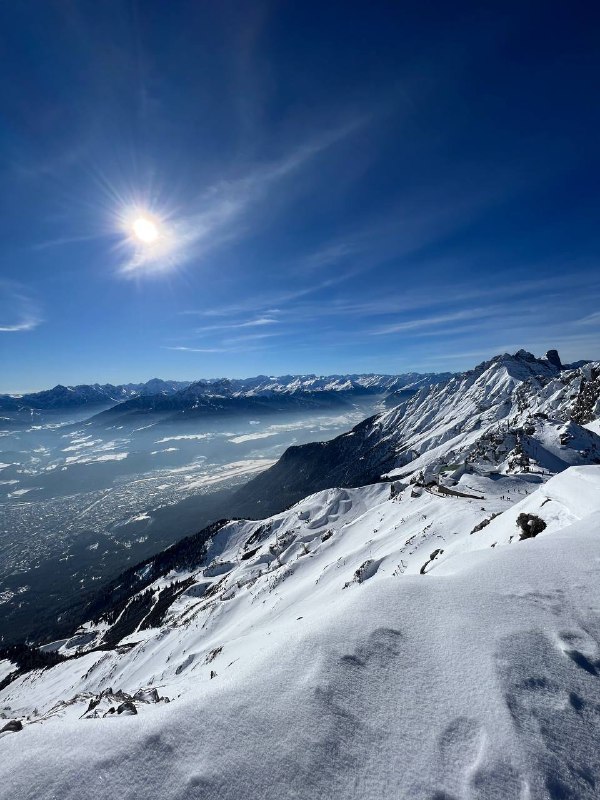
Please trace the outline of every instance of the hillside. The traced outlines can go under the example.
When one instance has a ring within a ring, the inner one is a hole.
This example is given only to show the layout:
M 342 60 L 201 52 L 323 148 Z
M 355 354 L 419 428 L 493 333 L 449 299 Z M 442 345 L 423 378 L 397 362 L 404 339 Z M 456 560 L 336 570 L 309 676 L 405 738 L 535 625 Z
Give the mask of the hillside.
M 585 364 L 575 367 L 564 367 L 553 358 L 538 359 L 523 350 L 513 355 L 500 355 L 439 385 L 423 389 L 394 408 L 362 422 L 351 431 L 327 442 L 320 442 L 289 448 L 277 463 L 240 489 L 233 501 L 234 513 L 244 516 L 259 500 L 265 513 L 272 513 L 314 491 L 335 486 L 355 486 L 376 481 L 387 473 L 406 478 L 421 473 L 426 482 L 436 478 L 437 474 L 458 475 L 472 463 L 489 472 L 525 468 L 551 474 L 574 464 L 596 463 L 600 456 L 597 438 L 582 426 L 598 416 L 600 408 L 600 364 Z
M 298 797 L 594 797 L 600 766 L 597 751 L 600 653 L 599 592 L 595 563 L 599 558 L 600 467 L 571 468 L 544 484 L 527 477 L 460 479 L 459 490 L 485 499 L 451 496 L 381 484 L 361 489 L 324 492 L 263 523 L 230 522 L 215 532 L 199 568 L 170 571 L 150 584 L 155 609 L 163 593 L 178 582 L 183 591 L 156 615 L 154 626 L 139 628 L 107 651 L 94 650 L 45 671 L 17 678 L 2 691 L 0 706 L 25 728 L 2 736 L 1 784 L 22 798 L 67 797 L 83 780 L 89 797 L 113 797 L 126 780 L 130 797 L 281 797 L 282 792 Z M 521 512 L 543 517 L 547 527 L 536 538 L 522 541 L 516 519 Z M 84 629 L 60 648 L 67 653 L 110 630 L 106 621 Z M 486 527 L 476 530 L 492 514 L 499 514 Z

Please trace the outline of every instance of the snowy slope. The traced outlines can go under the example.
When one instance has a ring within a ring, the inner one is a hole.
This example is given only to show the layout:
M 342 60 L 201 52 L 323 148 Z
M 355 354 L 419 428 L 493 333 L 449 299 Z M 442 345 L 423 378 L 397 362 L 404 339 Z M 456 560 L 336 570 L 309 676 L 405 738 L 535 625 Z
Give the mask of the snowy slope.
M 260 498 L 267 510 L 274 511 L 272 498 L 284 498 L 288 504 L 311 492 L 331 486 L 354 486 L 379 480 L 384 475 L 429 482 L 439 478 L 449 481 L 471 467 L 487 472 L 511 473 L 523 470 L 551 474 L 572 465 L 600 462 L 600 439 L 594 431 L 583 426 L 597 418 L 600 411 L 600 364 L 586 364 L 576 369 L 560 369 L 546 359 L 538 359 L 523 350 L 513 355 L 500 355 L 468 372 L 455 376 L 445 383 L 422 389 L 395 408 L 361 423 L 350 432 L 325 443 L 316 443 L 290 448 L 277 463 L 239 490 L 235 502 L 236 513 L 243 515 L 247 504 Z
M 545 483 L 538 475 L 462 476 L 453 496 L 421 487 L 384 483 L 356 489 L 326 491 L 310 497 L 288 511 L 261 522 L 230 522 L 214 532 L 201 566 L 161 576 L 149 587 L 158 591 L 176 580 L 191 582 L 171 604 L 159 627 L 134 631 L 112 650 L 93 650 L 45 671 L 16 678 L 0 695 L 5 714 L 24 723 L 23 731 L 3 734 L 0 784 L 16 797 L 79 797 L 83 785 L 88 797 L 137 797 L 269 798 L 292 797 L 594 798 L 600 767 L 596 738 L 600 731 L 600 585 L 600 466 L 570 468 Z M 516 517 L 521 511 L 541 516 L 548 527 L 533 540 L 520 541 Z M 150 701 L 132 700 L 138 715 L 104 714 L 143 689 Z M 105 634 L 107 622 L 87 627 L 88 638 Z M 500 514 L 480 530 L 473 530 L 494 514 Z
M 590 422 L 583 426 L 587 429 L 598 435 L 600 435 L 600 419 L 597 419 Z
M 571 464 L 586 463 L 600 456 L 599 441 L 573 420 L 579 394 L 597 365 L 587 365 L 578 369 L 560 372 L 522 350 L 513 356 L 500 356 L 431 390 L 421 392 L 398 408 L 384 414 L 373 422 L 373 432 L 389 451 L 393 449 L 399 465 L 393 474 L 402 475 L 421 470 L 431 473 L 431 468 L 443 469 L 452 464 L 476 463 L 504 472 L 527 465 L 532 470 L 555 472 Z

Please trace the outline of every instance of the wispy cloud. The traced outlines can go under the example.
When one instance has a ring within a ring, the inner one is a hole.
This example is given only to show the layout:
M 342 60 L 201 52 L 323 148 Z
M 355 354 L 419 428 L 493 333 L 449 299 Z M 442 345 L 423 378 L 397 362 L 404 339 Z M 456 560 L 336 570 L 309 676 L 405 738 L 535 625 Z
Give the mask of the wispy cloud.
M 576 285 L 580 277 L 573 273 L 563 277 L 507 282 L 500 286 L 468 283 L 436 284 L 434 293 L 428 287 L 411 290 L 392 288 L 376 283 L 369 286 L 370 295 L 361 300 L 356 291 L 340 298 L 324 284 L 315 284 L 310 291 L 292 292 L 246 299 L 244 304 L 215 307 L 193 314 L 215 319 L 215 323 L 190 330 L 178 341 L 193 349 L 196 336 L 205 339 L 206 347 L 238 352 L 254 349 L 261 340 L 265 350 L 280 349 L 284 340 L 286 352 L 298 352 L 304 349 L 363 347 L 372 349 L 373 337 L 381 337 L 384 349 L 396 336 L 398 343 L 424 353 L 428 350 L 427 340 L 442 336 L 445 342 L 456 349 L 468 347 L 467 340 L 475 337 L 482 345 L 495 339 L 498 332 L 510 331 L 515 340 L 521 335 L 524 342 L 536 331 L 548 330 L 549 338 L 545 350 L 558 340 L 553 330 L 553 321 L 559 311 L 564 335 L 575 331 L 568 326 L 576 320 L 581 305 L 565 298 L 564 287 Z M 589 300 L 592 305 L 598 288 L 590 286 Z M 254 310 L 254 316 L 247 317 L 248 306 Z
M 13 324 L 4 324 L 0 325 L 0 332 L 12 332 L 29 331 L 35 329 L 39 325 L 41 321 L 37 319 L 27 318 Z
M 243 218 L 265 198 L 271 188 L 296 172 L 321 153 L 350 135 L 366 121 L 367 117 L 358 117 L 338 127 L 324 132 L 303 144 L 279 160 L 254 168 L 241 177 L 217 182 L 195 201 L 195 209 L 184 217 L 175 215 L 165 220 L 162 241 L 155 247 L 137 247 L 121 266 L 121 273 L 130 276 L 146 273 L 164 272 L 193 259 L 201 258 L 213 249 L 244 235 L 248 231 Z
M 335 242 L 327 243 L 321 248 L 309 254 L 293 265 L 294 271 L 308 274 L 332 265 L 337 265 L 342 261 L 355 254 L 364 250 L 364 242 L 362 248 L 357 242 L 352 239 L 345 239 Z
M 241 344 L 250 341 L 254 341 L 265 340 L 274 338 L 278 338 L 282 335 L 282 332 L 272 332 L 268 333 L 246 333 L 241 336 L 230 337 L 223 340 L 225 344 Z M 287 331 L 288 336 L 291 331 Z
M 218 347 L 202 348 L 185 346 L 163 346 L 163 350 L 164 349 L 175 351 L 189 352 L 200 353 L 220 353 L 227 352 L 230 350 L 228 348 Z
M 162 348 L 167 350 L 181 352 L 207 354 L 217 354 L 246 352 L 264 350 L 264 347 L 252 344 L 248 344 L 244 338 L 237 341 L 233 339 L 229 340 L 225 340 L 218 346 L 212 347 L 201 347 L 178 345 L 163 345 Z
M 242 329 L 267 326 L 280 323 L 278 319 L 272 316 L 261 316 L 247 320 L 229 323 L 217 324 L 207 326 L 203 326 L 194 329 L 194 333 L 198 334 L 236 329 Z
M 434 287 L 427 286 L 414 289 L 390 286 L 375 282 L 357 298 L 357 292 L 352 289 L 348 294 L 337 295 L 331 290 L 357 275 L 345 273 L 287 292 L 269 293 L 245 297 L 243 302 L 233 303 L 202 309 L 181 311 L 183 315 L 196 315 L 211 318 L 230 318 L 243 317 L 251 307 L 259 316 L 274 316 L 282 322 L 304 322 L 315 319 L 347 317 L 355 322 L 421 311 L 424 322 L 433 318 L 457 313 L 477 316 L 479 308 L 490 309 L 490 300 L 495 306 L 504 301 L 510 304 L 504 310 L 510 309 L 518 300 L 537 306 L 555 303 L 565 306 L 564 288 L 584 285 L 590 299 L 600 295 L 600 285 L 590 285 L 589 274 L 570 272 L 562 276 L 525 280 L 517 280 L 490 284 L 452 281 L 445 284 L 438 281 Z M 405 321 L 389 322 L 389 326 L 397 326 Z M 477 303 L 477 308 L 473 310 L 473 303 Z
M 600 324 L 600 312 L 594 312 L 576 321 L 577 325 L 593 325 Z
M 432 315 L 383 326 L 369 332 L 373 335 L 384 335 L 416 330 L 429 327 L 442 325 L 453 322 L 484 317 L 488 317 L 490 313 L 490 309 L 482 308 L 457 311 L 452 313 L 437 315 Z
M 37 305 L 19 284 L 9 281 L 0 281 L 0 332 L 5 333 L 25 332 L 33 330 L 39 326 L 43 321 Z
M 245 314 L 251 308 L 266 315 L 280 314 L 283 308 L 287 309 L 290 304 L 294 304 L 298 301 L 311 295 L 317 294 L 333 287 L 343 282 L 349 278 L 349 274 L 338 275 L 318 282 L 312 282 L 308 285 L 287 291 L 282 291 L 274 293 L 264 292 L 257 296 L 245 297 L 243 302 L 232 303 L 201 309 L 189 309 L 179 312 L 183 315 L 195 315 L 209 317 L 233 317 Z
M 32 250 L 44 250 L 67 245 L 97 240 L 102 236 L 98 232 L 86 235 L 76 235 L 59 237 L 38 242 L 32 245 Z

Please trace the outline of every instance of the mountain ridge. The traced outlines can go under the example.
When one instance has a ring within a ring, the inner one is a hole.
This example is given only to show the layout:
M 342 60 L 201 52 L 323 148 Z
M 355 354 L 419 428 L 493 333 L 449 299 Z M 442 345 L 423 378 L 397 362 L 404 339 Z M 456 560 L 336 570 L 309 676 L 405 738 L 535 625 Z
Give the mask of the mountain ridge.
M 160 410 L 161 401 L 178 394 L 184 398 L 215 397 L 268 397 L 272 395 L 289 395 L 314 392 L 371 391 L 390 392 L 405 388 L 412 390 L 431 383 L 448 379 L 452 373 L 413 373 L 397 375 L 359 374 L 320 376 L 314 374 L 271 377 L 262 375 L 239 379 L 218 378 L 193 381 L 173 381 L 154 378 L 144 383 L 112 384 L 83 384 L 75 386 L 57 385 L 51 389 L 31 393 L 0 395 L 0 411 L 17 411 L 29 408 L 37 410 L 69 408 L 110 403 L 117 405 L 129 402 L 122 410 L 156 408 Z
M 160 415 L 166 422 L 215 415 L 279 413 L 298 410 L 331 408 L 346 405 L 354 399 L 369 395 L 380 394 L 390 397 L 412 394 L 422 387 L 445 381 L 450 377 L 448 373 L 426 375 L 414 373 L 404 375 L 394 376 L 369 374 L 365 375 L 318 376 L 314 375 L 290 375 L 272 378 L 263 376 L 243 379 L 220 379 L 196 381 L 179 391 L 169 395 L 138 396 L 122 402 L 98 414 L 93 421 L 102 423 L 107 420 L 134 418 L 139 415 Z
M 600 362 L 591 362 L 576 368 L 556 366 L 523 350 L 513 355 L 502 354 L 452 378 L 443 384 L 422 389 L 392 409 L 361 422 L 349 432 L 324 443 L 313 443 L 289 448 L 276 464 L 237 490 L 233 503 L 236 514 L 242 515 L 258 497 L 263 502 L 265 512 L 277 509 L 273 498 L 284 498 L 287 503 L 296 502 L 308 493 L 333 486 L 354 486 L 375 481 L 393 471 L 409 475 L 418 468 L 431 469 L 437 455 L 464 463 L 470 452 L 497 435 L 511 450 L 529 448 L 529 427 L 546 428 L 557 441 L 560 434 L 558 428 L 569 421 L 578 428 L 563 434 L 592 440 L 590 432 L 580 430 L 580 426 L 598 414 L 600 391 Z M 553 427 L 536 414 L 549 412 L 558 417 Z M 446 443 L 454 439 L 456 447 L 448 447 Z M 583 403 L 588 410 L 586 415 L 581 409 Z
M 171 381 L 154 378 L 144 383 L 133 383 L 116 385 L 110 384 L 83 384 L 72 386 L 67 386 L 59 384 L 50 389 L 30 393 L 18 394 L 0 394 L 0 411 L 15 411 L 27 409 L 44 410 L 71 408 L 82 406 L 91 406 L 108 403 L 117 403 L 133 396 L 160 393 L 172 393 L 178 391 L 189 384 L 184 381 Z

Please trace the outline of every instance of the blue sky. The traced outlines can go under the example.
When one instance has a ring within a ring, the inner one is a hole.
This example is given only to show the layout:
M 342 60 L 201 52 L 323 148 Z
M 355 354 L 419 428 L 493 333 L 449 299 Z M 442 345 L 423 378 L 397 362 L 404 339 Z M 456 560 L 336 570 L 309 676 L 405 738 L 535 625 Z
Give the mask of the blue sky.
M 0 5 L 2 71 L 0 87 L 0 391 L 27 391 L 62 383 L 140 381 L 155 376 L 186 379 L 221 375 L 458 370 L 504 350 L 559 348 L 564 360 L 600 357 L 599 191 L 600 55 L 597 40 L 599 13 L 590 3 L 227 2 L 169 1 L 75 3 L 30 1 Z M 153 222 L 159 237 L 150 246 L 134 239 L 131 223 L 140 216 Z

